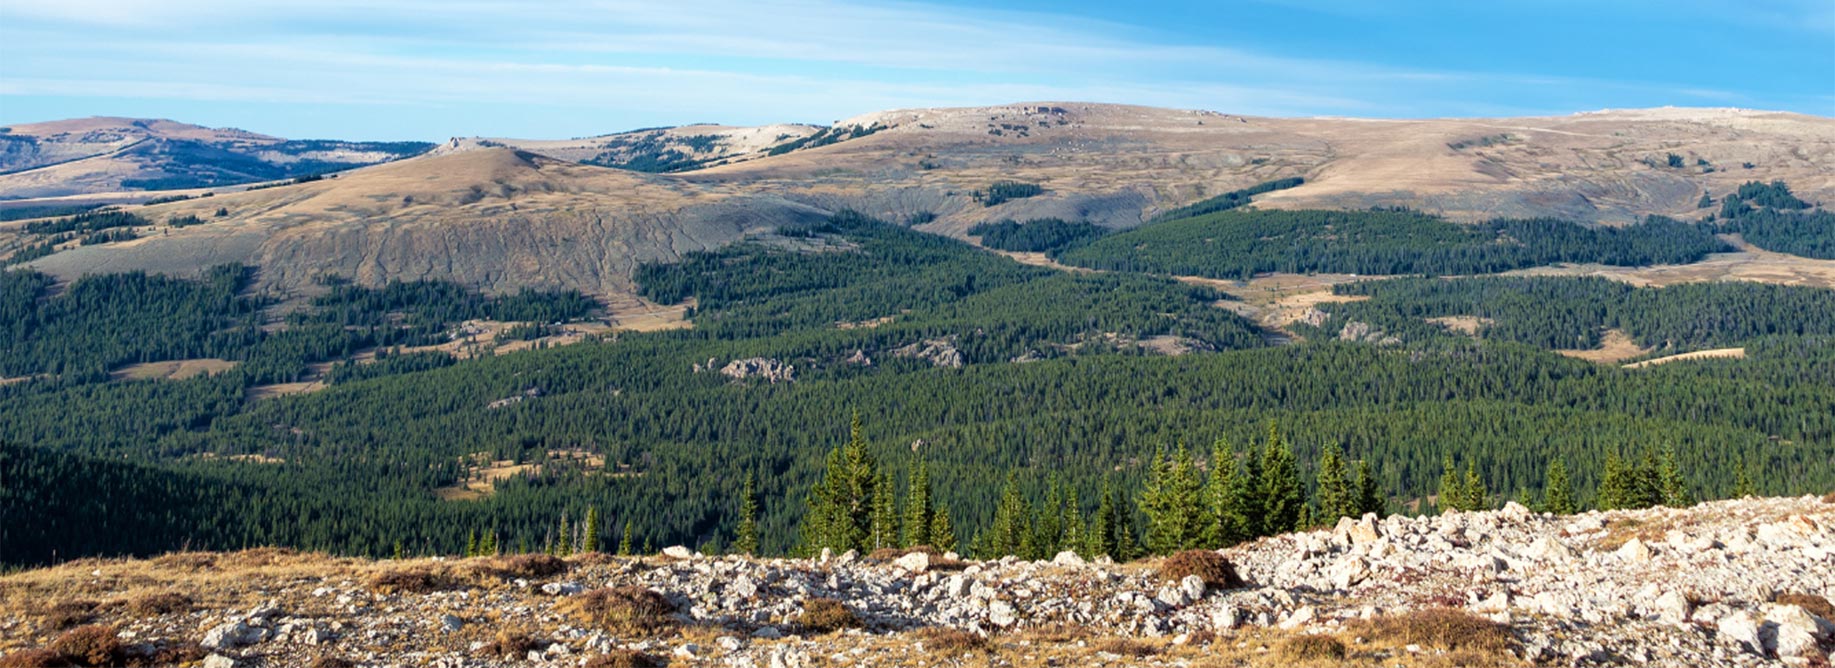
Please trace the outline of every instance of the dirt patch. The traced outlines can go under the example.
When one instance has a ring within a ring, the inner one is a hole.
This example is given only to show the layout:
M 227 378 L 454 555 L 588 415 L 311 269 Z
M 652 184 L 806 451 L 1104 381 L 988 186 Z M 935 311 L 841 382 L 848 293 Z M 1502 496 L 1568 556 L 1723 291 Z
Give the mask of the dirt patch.
M 1624 365 L 1626 369 L 1634 369 L 1680 361 L 1718 358 L 1743 359 L 1746 355 L 1745 348 L 1722 348 L 1684 353 L 1647 360 Z
M 514 476 L 529 473 L 538 473 L 543 469 L 540 464 L 527 463 L 519 464 L 511 460 L 490 460 L 489 453 L 479 452 L 466 457 L 463 461 L 469 468 L 466 477 L 457 484 L 434 489 L 436 498 L 447 501 L 464 501 L 482 499 L 494 493 L 496 483 Z M 577 449 L 551 450 L 547 453 L 551 460 L 569 461 L 578 464 L 584 471 L 601 471 L 606 467 L 603 455 Z
M 1440 317 L 1426 318 L 1426 322 L 1441 326 L 1449 331 L 1476 338 L 1481 329 L 1494 323 L 1493 319 L 1474 316 L 1444 316 Z
M 183 380 L 200 376 L 216 375 L 234 368 L 238 362 L 213 358 L 189 359 L 142 363 L 125 366 L 110 373 L 111 380 L 145 380 L 150 379 Z
M 1641 287 L 1660 287 L 1678 284 L 1711 281 L 1739 281 L 1826 288 L 1835 288 L 1835 260 L 1822 260 L 1762 250 L 1746 242 L 1737 235 L 1719 235 L 1738 250 L 1734 252 L 1712 254 L 1698 263 L 1636 267 L 1621 267 L 1593 264 L 1567 265 L 1531 268 L 1507 272 L 1503 275 L 1534 276 L 1597 276 Z
M 1554 351 L 1562 355 L 1602 364 L 1616 363 L 1648 354 L 1654 349 L 1641 347 L 1624 331 L 1617 329 L 1609 329 L 1602 335 L 1601 346 L 1595 349 L 1578 350 L 1574 349 Z

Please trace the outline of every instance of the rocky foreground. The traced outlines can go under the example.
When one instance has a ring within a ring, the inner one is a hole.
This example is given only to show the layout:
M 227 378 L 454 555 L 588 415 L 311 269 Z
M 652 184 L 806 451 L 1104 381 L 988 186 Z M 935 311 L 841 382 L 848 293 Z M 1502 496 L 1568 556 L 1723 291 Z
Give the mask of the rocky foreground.
M 1500 511 L 1342 521 L 1335 529 L 1280 536 L 1222 551 L 1242 581 L 1210 571 L 1187 575 L 1174 560 L 1089 564 L 1069 552 L 1050 562 L 965 562 L 924 552 L 865 558 L 851 553 L 810 560 L 761 560 L 703 556 L 673 547 L 662 556 L 369 561 L 269 549 L 226 554 L 180 553 L 148 560 L 91 560 L 0 577 L 0 665 L 405 666 L 1021 666 L 1492 665 L 1826 666 L 1835 644 L 1835 502 L 1806 497 L 1712 502 L 1693 507 L 1548 516 L 1512 504 Z

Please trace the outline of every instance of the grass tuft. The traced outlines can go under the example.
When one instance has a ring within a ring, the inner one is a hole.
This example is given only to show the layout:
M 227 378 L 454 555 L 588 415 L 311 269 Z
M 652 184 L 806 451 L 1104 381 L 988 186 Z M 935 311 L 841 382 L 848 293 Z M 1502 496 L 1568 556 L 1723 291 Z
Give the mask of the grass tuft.
M 816 632 L 831 632 L 847 628 L 858 628 L 862 626 L 862 622 L 856 614 L 841 601 L 827 598 L 812 598 L 805 601 L 803 614 L 798 618 L 798 622 L 803 628 Z
M 1343 642 L 1334 637 L 1326 635 L 1297 635 L 1283 639 L 1276 648 L 1276 652 L 1283 662 L 1308 662 L 1341 661 L 1347 657 L 1347 649 Z
M 660 593 L 637 586 L 614 587 L 588 591 L 563 601 L 562 608 L 578 621 L 611 631 L 627 633 L 650 633 L 674 624 L 675 606 Z
M 1403 645 L 1414 644 L 1450 652 L 1459 651 L 1471 651 L 1496 655 L 1509 651 L 1516 641 L 1509 627 L 1462 610 L 1437 607 L 1378 617 L 1371 620 L 1354 623 L 1353 627 L 1367 627 L 1361 633 L 1375 641 Z

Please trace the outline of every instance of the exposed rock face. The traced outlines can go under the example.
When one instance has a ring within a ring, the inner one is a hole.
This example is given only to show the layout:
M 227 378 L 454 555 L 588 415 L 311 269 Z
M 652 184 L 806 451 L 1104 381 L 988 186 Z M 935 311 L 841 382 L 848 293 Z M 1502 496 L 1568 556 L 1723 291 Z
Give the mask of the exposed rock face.
M 960 368 L 965 364 L 965 356 L 955 347 L 953 338 L 929 339 L 892 350 L 891 354 L 896 357 L 914 358 L 926 361 L 937 367 Z
M 729 362 L 719 370 L 721 374 L 737 380 L 752 378 L 759 378 L 772 383 L 780 382 L 794 382 L 796 374 L 795 366 L 771 358 L 747 358 Z
M 187 613 L 105 620 L 142 639 L 201 639 L 227 659 L 258 666 L 301 665 L 329 651 L 364 663 L 400 663 L 409 656 L 451 666 L 578 665 L 584 657 L 618 648 L 733 666 L 816 665 L 821 658 L 914 645 L 873 635 L 939 625 L 983 633 L 1011 646 L 1028 630 L 1077 628 L 1090 635 L 1172 639 L 1210 631 L 1228 640 L 1246 626 L 1258 634 L 1333 632 L 1358 619 L 1451 605 L 1505 624 L 1520 642 L 1516 657 L 1543 665 L 1594 665 L 1609 657 L 1655 666 L 1821 665 L 1835 645 L 1835 628 L 1808 605 L 1771 603 L 1773 593 L 1835 595 L 1835 504 L 1807 498 L 1713 502 L 1686 509 L 1650 509 L 1558 517 L 1532 513 L 1520 506 L 1489 512 L 1342 520 L 1331 530 L 1272 537 L 1223 551 L 1249 584 L 1235 589 L 1208 588 L 1199 577 L 1165 582 L 1150 566 L 1114 565 L 1068 553 L 1049 561 L 985 560 L 945 572 L 928 554 L 912 553 L 888 563 L 849 553 L 804 560 L 701 556 L 683 547 L 667 550 L 668 559 L 589 559 L 552 578 L 416 593 L 378 594 L 365 587 L 352 562 L 319 561 L 236 583 L 270 592 L 278 601 L 246 613 L 207 607 Z M 678 620 L 718 632 L 694 637 L 628 637 L 576 626 L 555 612 L 582 591 L 604 586 L 650 588 L 676 603 Z M 805 637 L 795 624 L 806 600 L 839 599 L 865 623 L 867 631 Z M 465 643 L 502 624 L 541 629 L 540 650 L 511 662 L 481 656 Z M 159 575 L 140 561 L 64 566 L 70 582 L 101 586 L 122 580 L 114 569 Z M 1184 665 L 1169 655 L 1108 659 L 1108 665 Z M 877 655 L 876 666 L 933 663 L 921 654 Z M 0 612 L 0 630 L 18 627 L 18 612 Z M 196 591 L 194 601 L 231 600 L 214 591 Z M 169 572 L 178 587 L 199 581 Z M 27 573 L 30 582 L 44 582 L 45 573 Z

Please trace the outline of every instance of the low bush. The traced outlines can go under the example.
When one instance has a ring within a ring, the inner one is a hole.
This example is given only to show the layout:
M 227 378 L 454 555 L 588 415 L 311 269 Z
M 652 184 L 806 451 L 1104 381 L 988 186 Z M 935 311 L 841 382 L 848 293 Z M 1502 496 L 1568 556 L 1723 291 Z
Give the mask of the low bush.
M 569 564 L 558 557 L 546 554 L 520 554 L 491 558 L 474 567 L 480 572 L 502 578 L 542 578 L 566 572 Z
M 49 648 L 72 663 L 82 666 L 110 666 L 121 662 L 124 657 L 123 647 L 114 627 L 99 625 L 85 625 L 67 631 L 50 643 Z
M 147 617 L 186 611 L 191 607 L 192 601 L 188 596 L 177 592 L 159 592 L 132 597 L 125 603 L 125 609 L 131 614 L 142 617 Z
M 803 614 L 798 618 L 798 622 L 803 628 L 816 632 L 830 632 L 848 628 L 858 628 L 862 626 L 862 622 L 854 612 L 840 601 L 826 598 L 812 598 L 805 601 Z
M 385 571 L 372 577 L 368 583 L 371 590 L 380 594 L 413 593 L 426 593 L 439 590 L 447 586 L 447 578 L 426 569 L 405 569 Z
M 1347 655 L 1347 649 L 1343 642 L 1331 636 L 1323 635 L 1297 635 L 1282 640 L 1276 648 L 1277 655 L 1284 662 L 1305 662 L 1338 661 L 1345 659 Z
M 1168 556 L 1159 566 L 1160 577 L 1169 581 L 1180 581 L 1189 576 L 1196 575 L 1203 579 L 1207 587 L 1228 589 L 1241 586 L 1243 582 L 1228 559 L 1219 553 L 1211 550 L 1188 550 Z
M 1505 652 L 1515 644 L 1515 638 L 1507 626 L 1462 610 L 1436 607 L 1379 617 L 1352 625 L 1363 629 L 1359 632 L 1377 642 L 1386 642 L 1397 645 L 1418 645 L 1446 651 L 1474 651 L 1493 654 Z
M 71 665 L 61 653 L 45 648 L 33 648 L 20 650 L 0 656 L 0 668 L 63 668 Z
M 485 655 L 504 659 L 519 660 L 523 659 L 529 651 L 540 649 L 543 643 L 527 632 L 507 630 L 498 630 L 493 640 L 480 648 L 479 652 Z
M 1835 620 L 1835 605 L 1831 604 L 1830 600 L 1822 596 L 1805 593 L 1780 593 L 1773 597 L 1773 602 L 1779 604 L 1800 606 L 1806 611 L 1825 620 Z
M 953 657 L 968 653 L 992 651 L 992 645 L 985 636 L 964 630 L 945 627 L 926 627 L 913 632 L 911 636 L 915 641 L 920 642 L 927 651 L 933 654 Z
M 648 633 L 672 625 L 675 606 L 660 593 L 636 586 L 626 586 L 592 590 L 571 598 L 563 603 L 562 608 L 578 621 L 612 631 L 631 633 Z
M 647 654 L 635 650 L 617 649 L 605 654 L 593 657 L 585 663 L 585 668 L 660 668 L 666 664 Z

